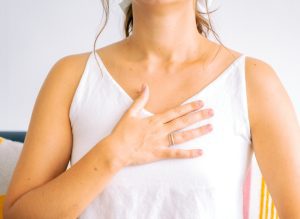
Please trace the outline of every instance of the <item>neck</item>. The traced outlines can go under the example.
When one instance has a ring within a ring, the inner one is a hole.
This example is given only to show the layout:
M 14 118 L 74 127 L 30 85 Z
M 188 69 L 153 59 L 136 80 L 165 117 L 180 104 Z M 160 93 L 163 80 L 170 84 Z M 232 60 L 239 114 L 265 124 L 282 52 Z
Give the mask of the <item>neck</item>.
M 198 56 L 204 51 L 204 46 L 206 39 L 198 32 L 196 24 L 195 13 L 195 0 L 169 1 L 169 3 L 151 3 L 151 1 L 133 1 L 132 7 L 134 19 L 132 33 L 128 39 L 128 43 L 135 46 L 134 47 L 143 58 L 148 58 L 159 59 L 160 61 L 179 62 Z

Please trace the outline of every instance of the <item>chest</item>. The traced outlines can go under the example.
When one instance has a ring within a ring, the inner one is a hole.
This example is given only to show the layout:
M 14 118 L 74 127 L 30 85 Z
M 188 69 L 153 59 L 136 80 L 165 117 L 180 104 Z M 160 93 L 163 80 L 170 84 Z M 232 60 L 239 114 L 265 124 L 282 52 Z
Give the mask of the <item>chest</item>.
M 123 64 L 123 65 L 107 62 L 105 64 L 100 60 L 108 83 L 112 83 L 126 98 L 132 100 L 138 97 L 140 88 L 143 82 L 147 82 L 149 89 L 149 98 L 145 107 L 146 111 L 153 113 L 161 113 L 178 105 L 186 102 L 193 97 L 209 86 L 218 81 L 222 71 L 218 69 L 202 68 L 204 67 L 194 64 L 185 64 L 184 66 L 176 67 L 170 67 L 162 68 L 147 65 L 140 63 L 137 65 L 130 66 Z
M 222 181 L 222 185 L 241 183 L 250 160 L 251 150 L 247 137 L 247 126 L 243 123 L 244 115 L 239 102 L 239 97 L 229 98 L 233 95 L 229 92 L 221 92 L 217 89 L 208 93 L 201 93 L 190 99 L 189 102 L 199 98 L 204 101 L 207 107 L 213 108 L 215 113 L 213 117 L 193 124 L 183 129 L 184 130 L 195 128 L 208 123 L 212 124 L 214 128 L 209 134 L 195 138 L 181 144 L 174 145 L 173 148 L 187 149 L 193 149 L 198 148 L 203 149 L 204 154 L 200 157 L 185 159 L 168 159 L 142 165 L 125 167 L 115 175 L 109 184 L 112 188 L 115 186 L 141 186 L 149 183 L 154 184 L 166 184 L 177 187 L 184 186 L 194 186 L 206 188 L 217 187 Z M 77 112 L 77 117 L 73 121 L 73 140 L 72 163 L 76 162 L 96 144 L 102 138 L 109 134 L 131 103 L 118 94 L 107 88 L 106 87 L 105 92 L 110 91 L 110 99 L 105 99 L 106 93 L 98 92 L 92 99 L 86 98 Z M 144 116 L 150 116 L 146 112 Z

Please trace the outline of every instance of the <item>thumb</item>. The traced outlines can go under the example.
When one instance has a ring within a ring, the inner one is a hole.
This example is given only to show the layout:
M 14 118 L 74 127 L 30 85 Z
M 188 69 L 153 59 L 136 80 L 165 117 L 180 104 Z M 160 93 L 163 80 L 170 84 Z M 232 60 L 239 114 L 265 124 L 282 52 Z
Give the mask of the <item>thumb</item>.
M 141 111 L 144 107 L 148 101 L 149 97 L 149 88 L 147 84 L 148 83 L 143 83 L 138 97 L 134 100 L 134 102 L 131 106 L 131 107 L 130 111 L 135 114 L 137 114 L 141 112 Z

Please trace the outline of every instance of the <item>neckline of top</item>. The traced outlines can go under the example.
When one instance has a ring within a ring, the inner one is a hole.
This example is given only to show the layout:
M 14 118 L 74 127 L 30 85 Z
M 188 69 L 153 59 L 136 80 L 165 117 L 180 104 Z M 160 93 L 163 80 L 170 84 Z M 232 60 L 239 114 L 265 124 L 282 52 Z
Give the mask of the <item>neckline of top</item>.
M 188 98 L 179 105 L 183 105 L 187 103 L 202 93 L 206 91 L 223 78 L 230 72 L 237 63 L 245 57 L 245 54 L 241 54 L 240 56 L 233 61 L 230 65 L 225 68 L 225 70 L 220 73 L 215 79 L 198 91 L 193 95 Z M 132 103 L 134 102 L 133 98 L 127 93 L 119 83 L 115 80 L 106 67 L 101 58 L 97 52 L 95 52 L 94 55 L 99 62 L 102 68 L 106 74 L 105 74 L 110 80 L 125 97 Z M 143 107 L 143 111 L 147 114 L 149 115 L 153 115 L 155 114 L 144 108 Z

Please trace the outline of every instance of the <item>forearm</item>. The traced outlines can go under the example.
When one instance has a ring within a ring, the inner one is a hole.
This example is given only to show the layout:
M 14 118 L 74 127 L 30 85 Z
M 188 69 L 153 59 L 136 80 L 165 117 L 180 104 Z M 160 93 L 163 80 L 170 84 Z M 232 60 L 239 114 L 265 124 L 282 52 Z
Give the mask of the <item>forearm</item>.
M 5 211 L 5 218 L 56 218 L 77 218 L 80 214 L 97 195 L 103 191 L 106 185 L 110 180 L 121 168 L 114 166 L 114 160 L 106 152 L 103 146 L 110 143 L 110 141 L 101 141 L 80 160 L 73 166 L 56 178 L 43 185 L 28 192 L 22 196 L 11 206 Z

